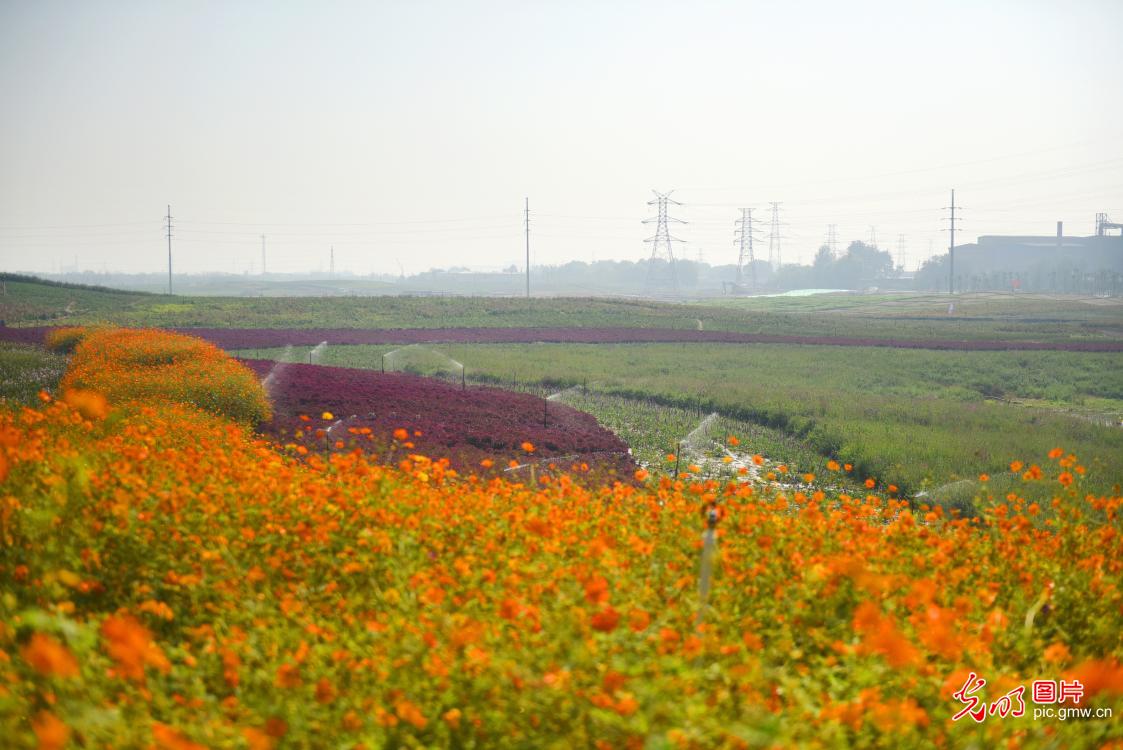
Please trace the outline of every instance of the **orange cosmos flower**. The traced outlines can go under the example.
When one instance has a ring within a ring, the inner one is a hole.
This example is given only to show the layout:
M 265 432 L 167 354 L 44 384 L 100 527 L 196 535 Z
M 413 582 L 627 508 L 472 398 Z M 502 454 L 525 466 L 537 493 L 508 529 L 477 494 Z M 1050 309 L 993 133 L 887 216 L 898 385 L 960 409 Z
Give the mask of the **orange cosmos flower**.
M 395 712 L 400 719 L 413 725 L 418 729 L 422 729 L 427 725 L 428 721 L 418 706 L 405 699 L 400 699 L 395 704 Z
M 1064 449 L 1057 447 L 1048 452 L 1048 457 L 1053 460 L 1060 458 L 1064 453 Z
M 409 434 L 407 430 L 402 428 L 398 428 L 393 431 L 393 438 L 398 441 L 403 441 L 408 440 Z
M 324 411 L 321 416 L 323 420 L 331 420 L 335 417 L 334 416 L 330 411 Z
M 316 683 L 315 694 L 315 700 L 321 704 L 329 704 L 336 698 L 337 692 L 330 682 L 326 678 L 322 678 Z
M 1010 463 L 1009 467 L 1010 471 L 1016 473 L 1020 471 L 1024 465 L 1022 461 L 1017 460 Z
M 38 750 L 58 750 L 64 747 L 68 742 L 70 731 L 67 725 L 50 712 L 45 710 L 39 712 L 32 721 L 32 729 L 39 743 Z
M 532 453 L 535 451 L 535 447 L 532 443 L 528 442 L 522 442 L 521 447 L 524 451 L 528 453 Z
M 102 394 L 90 390 L 68 389 L 63 395 L 63 401 L 72 408 L 79 412 L 83 417 L 91 421 L 103 419 L 108 413 L 108 407 L 106 399 Z
M 980 482 L 985 482 L 989 481 L 989 475 L 985 473 L 981 474 L 980 474 L 978 478 Z
M 873 478 L 867 478 L 864 483 L 864 484 L 867 489 L 873 489 L 876 485 L 876 480 Z
M 1066 679 L 1077 679 L 1084 685 L 1086 697 L 1090 697 L 1102 692 L 1110 692 L 1123 696 L 1123 667 L 1118 660 L 1113 658 L 1109 659 L 1105 658 L 1100 660 L 1086 660 L 1074 668 L 1071 673 L 1065 675 Z
M 79 671 L 78 662 L 68 648 L 51 637 L 41 633 L 35 633 L 21 651 L 23 657 L 38 673 L 50 676 L 55 675 L 62 677 L 72 677 L 77 675 Z
M 600 632 L 610 632 L 616 628 L 620 619 L 620 614 L 610 605 L 593 615 L 590 621 L 592 628 Z
M 837 471 L 841 468 L 839 463 L 833 459 L 828 461 L 827 466 L 828 470 L 833 471 Z
M 158 722 L 153 722 L 152 734 L 157 746 L 163 750 L 208 750 L 205 746 L 190 740 L 178 731 L 171 727 Z
M 732 446 L 738 446 L 740 442 L 736 436 L 730 435 L 727 439 L 728 444 Z
M 242 729 L 242 734 L 250 750 L 272 750 L 275 744 L 273 739 L 263 730 L 252 727 L 246 727 Z
M 643 469 L 638 469 L 634 474 L 636 481 L 643 482 L 648 478 L 648 472 Z
M 1067 487 L 1072 484 L 1074 478 L 1072 474 L 1067 471 L 1065 471 L 1058 476 L 1058 480 L 1063 486 Z
M 1066 645 L 1062 642 L 1057 641 L 1044 649 L 1043 656 L 1046 662 L 1051 663 L 1066 663 L 1071 657 L 1071 653 Z
M 129 614 L 121 616 L 111 616 L 102 623 L 101 634 L 106 643 L 106 649 L 109 655 L 113 659 L 124 676 L 135 681 L 142 681 L 144 677 L 144 668 L 149 665 L 167 673 L 170 669 L 170 663 L 147 629 Z
M 494 465 L 494 461 L 491 459 L 483 459 L 479 464 L 484 468 L 490 468 Z
M 650 623 L 650 615 L 645 611 L 641 609 L 633 609 L 629 612 L 628 619 L 628 625 L 630 629 L 636 632 L 640 632 L 646 629 Z

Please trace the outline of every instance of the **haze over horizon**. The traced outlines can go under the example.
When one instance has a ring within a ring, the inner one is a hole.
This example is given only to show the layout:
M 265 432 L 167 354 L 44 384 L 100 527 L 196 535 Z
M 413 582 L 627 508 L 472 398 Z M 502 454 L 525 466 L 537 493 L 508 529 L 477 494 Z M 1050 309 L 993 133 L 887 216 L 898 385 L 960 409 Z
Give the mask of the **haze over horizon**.
M 1091 235 L 1098 210 L 1123 220 L 1122 4 L 1106 0 L 1054 4 L 1040 1 L 935 2 L 641 4 L 391 3 L 266 4 L 262 3 L 6 2 L 0 14 L 0 269 L 50 273 L 65 268 L 157 273 L 167 268 L 162 214 L 172 204 L 176 272 L 260 270 L 261 234 L 266 234 L 270 271 L 326 270 L 332 245 L 339 271 L 393 273 L 456 265 L 491 268 L 523 263 L 523 197 L 530 196 L 532 263 L 648 258 L 652 189 L 675 191 L 679 254 L 717 264 L 734 262 L 733 232 L 738 206 L 754 206 L 762 239 L 768 233 L 769 201 L 782 201 L 783 260 L 809 262 L 834 223 L 840 245 L 876 234 L 879 246 L 894 253 L 903 233 L 908 267 L 947 248 L 944 217 L 951 187 L 963 209 L 962 241 L 984 234 L 1052 234 L 1059 219 L 1069 235 Z

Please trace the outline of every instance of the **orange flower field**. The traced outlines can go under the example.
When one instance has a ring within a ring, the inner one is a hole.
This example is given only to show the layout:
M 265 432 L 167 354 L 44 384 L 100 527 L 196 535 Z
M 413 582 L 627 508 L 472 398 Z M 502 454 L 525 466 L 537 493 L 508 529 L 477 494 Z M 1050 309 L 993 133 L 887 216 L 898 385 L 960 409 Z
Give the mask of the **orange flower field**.
M 536 487 L 456 473 L 444 462 L 398 447 L 393 464 L 357 451 L 294 457 L 254 435 L 249 426 L 269 409 L 255 376 L 209 345 L 169 333 L 104 329 L 78 343 L 60 398 L 43 395 L 40 407 L 0 409 L 0 745 L 13 748 L 748 747 L 1123 747 L 1123 497 L 1088 497 L 1079 459 L 1058 448 L 1048 457 L 1022 457 L 1023 482 L 1049 485 L 1055 500 L 1027 505 L 1016 493 L 992 499 L 981 519 L 963 519 L 882 496 L 793 491 L 776 484 L 659 477 L 591 489 L 563 478 L 540 477 Z M 1115 712 L 1113 718 L 1034 718 L 1033 681 L 1076 681 L 1083 687 L 1078 706 Z M 1001 699 L 1024 686 L 1025 716 L 1007 715 Z M 952 720 L 976 698 L 997 709 Z M 987 682 L 975 693 L 971 672 Z

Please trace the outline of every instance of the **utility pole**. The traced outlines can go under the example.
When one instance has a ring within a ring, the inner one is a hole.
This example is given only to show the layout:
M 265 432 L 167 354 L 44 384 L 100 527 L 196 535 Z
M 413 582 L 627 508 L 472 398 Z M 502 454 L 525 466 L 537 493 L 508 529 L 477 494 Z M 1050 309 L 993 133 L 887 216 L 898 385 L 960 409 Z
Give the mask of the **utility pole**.
M 954 260 L 956 217 L 955 190 L 951 189 L 950 219 L 949 265 L 949 294 L 955 294 Z
M 779 210 L 780 202 L 770 202 L 771 210 L 771 221 L 769 235 L 769 261 L 771 266 L 777 270 L 782 266 L 781 247 L 780 243 L 781 237 L 780 233 Z
M 837 253 L 837 224 L 828 224 L 826 243 L 832 257 L 834 257 Z
M 334 279 L 335 275 L 334 258 L 334 248 L 332 245 L 330 250 L 329 271 L 329 278 Z
M 172 295 L 173 291 L 172 280 L 172 242 L 171 244 L 173 224 L 172 223 L 172 217 L 169 204 L 167 207 L 166 224 L 166 234 L 168 245 L 168 294 Z
M 266 274 L 266 236 L 262 233 L 261 238 L 262 269 L 262 276 L 264 277 Z
M 530 298 L 530 242 L 529 238 L 530 232 L 529 203 L 529 198 L 525 196 L 524 201 L 525 246 L 526 258 L 526 296 L 529 303 Z
M 869 239 L 869 245 L 873 248 L 877 248 L 877 233 L 876 226 L 870 224 L 869 228 L 870 232 Z
M 688 223 L 682 220 L 668 216 L 668 204 L 683 205 L 669 197 L 674 191 L 663 193 L 653 190 L 656 198 L 646 204 L 657 206 L 657 216 L 642 220 L 644 224 L 656 222 L 656 234 L 644 240 L 645 243 L 652 243 L 652 252 L 649 262 L 647 280 L 645 286 L 648 292 L 665 289 L 677 296 L 677 278 L 672 243 L 685 241 L 669 235 L 668 222 Z M 666 261 L 668 279 L 657 278 L 658 261 Z
M 754 234 L 753 227 L 752 208 L 741 208 L 741 218 L 736 222 L 739 226 L 735 231 L 735 243 L 739 245 L 739 251 L 736 282 L 739 286 L 743 284 L 743 269 L 747 259 L 749 267 L 752 287 L 753 292 L 757 291 L 757 282 L 753 244 Z
M 905 241 L 906 237 L 904 233 L 898 234 L 897 241 L 897 266 L 904 272 L 906 264 L 905 261 Z

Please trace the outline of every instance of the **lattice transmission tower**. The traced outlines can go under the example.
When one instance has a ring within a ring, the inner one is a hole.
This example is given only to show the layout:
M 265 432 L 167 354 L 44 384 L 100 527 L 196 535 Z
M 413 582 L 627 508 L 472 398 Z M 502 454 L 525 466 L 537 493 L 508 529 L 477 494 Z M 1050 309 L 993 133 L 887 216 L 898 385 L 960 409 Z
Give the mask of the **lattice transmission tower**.
M 837 257 L 837 224 L 828 224 L 828 228 L 825 243 L 825 245 L 829 250 L 832 257 Z
M 645 290 L 646 294 L 659 295 L 678 295 L 678 288 L 673 247 L 673 242 L 686 242 L 669 234 L 668 224 L 672 222 L 683 224 L 688 222 L 668 216 L 668 203 L 681 207 L 681 203 L 670 198 L 673 191 L 663 193 L 653 190 L 656 198 L 648 201 L 648 205 L 657 205 L 657 216 L 643 220 L 643 224 L 656 223 L 656 230 L 654 235 L 643 242 L 652 244 L 652 251 L 649 262 Z
M 780 229 L 779 210 L 780 202 L 770 202 L 771 210 L 771 215 L 770 228 L 768 237 L 769 243 L 769 263 L 772 268 L 777 270 L 782 266 L 781 245 L 781 241 L 782 237 Z
M 753 242 L 755 238 L 754 224 L 758 223 L 752 216 L 753 208 L 741 208 L 741 217 L 736 222 L 735 237 L 734 242 L 739 248 L 736 282 L 737 287 L 744 288 L 744 269 L 747 262 L 751 286 L 751 291 L 757 291 L 758 285 L 753 247 Z

